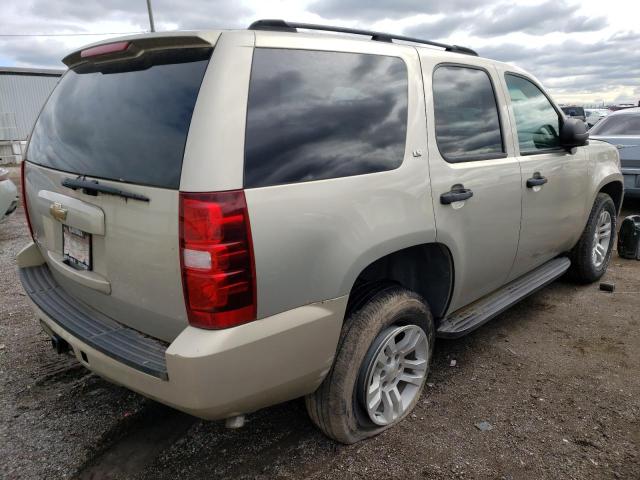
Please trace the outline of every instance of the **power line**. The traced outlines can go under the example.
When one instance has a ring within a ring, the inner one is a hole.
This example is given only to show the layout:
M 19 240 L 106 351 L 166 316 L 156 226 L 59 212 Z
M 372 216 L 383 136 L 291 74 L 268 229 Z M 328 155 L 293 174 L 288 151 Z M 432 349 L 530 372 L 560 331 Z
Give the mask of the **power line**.
M 86 33 L 64 34 L 0 34 L 0 37 L 53 37 L 76 36 L 93 36 L 116 35 L 122 35 L 131 34 L 148 33 L 145 31 L 131 31 L 129 32 L 116 32 L 94 33 Z

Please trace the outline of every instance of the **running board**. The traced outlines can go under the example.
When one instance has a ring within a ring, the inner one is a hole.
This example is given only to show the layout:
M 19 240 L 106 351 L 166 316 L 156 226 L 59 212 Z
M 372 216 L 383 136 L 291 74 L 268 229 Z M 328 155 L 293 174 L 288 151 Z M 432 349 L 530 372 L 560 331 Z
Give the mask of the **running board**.
M 444 338 L 458 338 L 476 329 L 524 298 L 532 294 L 564 274 L 570 266 L 571 262 L 567 257 L 560 257 L 552 260 L 523 276 L 511 282 L 500 289 L 451 314 L 442 321 L 437 331 L 437 336 Z

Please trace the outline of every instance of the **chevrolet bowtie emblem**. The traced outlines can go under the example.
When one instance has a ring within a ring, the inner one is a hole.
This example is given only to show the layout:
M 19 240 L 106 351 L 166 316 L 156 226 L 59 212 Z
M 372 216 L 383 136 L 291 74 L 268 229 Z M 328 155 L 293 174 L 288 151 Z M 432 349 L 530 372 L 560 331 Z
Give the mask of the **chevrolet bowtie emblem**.
M 67 209 L 63 208 L 62 204 L 58 202 L 53 202 L 50 206 L 49 210 L 51 215 L 58 220 L 62 222 L 66 220 L 68 211 Z

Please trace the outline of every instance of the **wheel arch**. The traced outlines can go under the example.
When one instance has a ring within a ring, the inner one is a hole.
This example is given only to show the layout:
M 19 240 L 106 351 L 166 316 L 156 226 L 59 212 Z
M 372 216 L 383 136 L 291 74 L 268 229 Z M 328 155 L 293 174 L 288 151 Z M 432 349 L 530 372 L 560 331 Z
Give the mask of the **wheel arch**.
M 600 186 L 598 193 L 605 193 L 609 195 L 612 199 L 616 208 L 616 212 L 619 214 L 622 206 L 624 191 L 623 183 L 617 180 L 613 180 Z
M 426 243 L 404 248 L 387 254 L 373 261 L 362 270 L 357 277 L 349 293 L 349 311 L 383 286 L 390 283 L 398 284 L 421 295 L 428 303 L 434 319 L 441 318 L 446 313 L 453 290 L 454 282 L 454 268 L 453 257 L 450 251 L 443 243 Z

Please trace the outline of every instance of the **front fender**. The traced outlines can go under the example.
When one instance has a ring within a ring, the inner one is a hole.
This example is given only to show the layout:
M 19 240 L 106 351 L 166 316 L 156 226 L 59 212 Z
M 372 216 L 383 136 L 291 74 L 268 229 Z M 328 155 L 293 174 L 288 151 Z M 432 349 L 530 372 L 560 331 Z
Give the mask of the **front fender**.
M 589 170 L 591 183 L 589 200 L 590 200 L 585 218 L 586 223 L 589 213 L 597 195 L 606 185 L 614 183 L 619 183 L 622 190 L 622 194 L 624 194 L 624 179 L 620 169 L 620 162 L 618 150 L 613 146 L 605 142 L 597 140 L 591 140 L 590 144 L 587 149 L 588 160 L 590 164 Z M 622 202 L 619 202 L 619 208 Z

